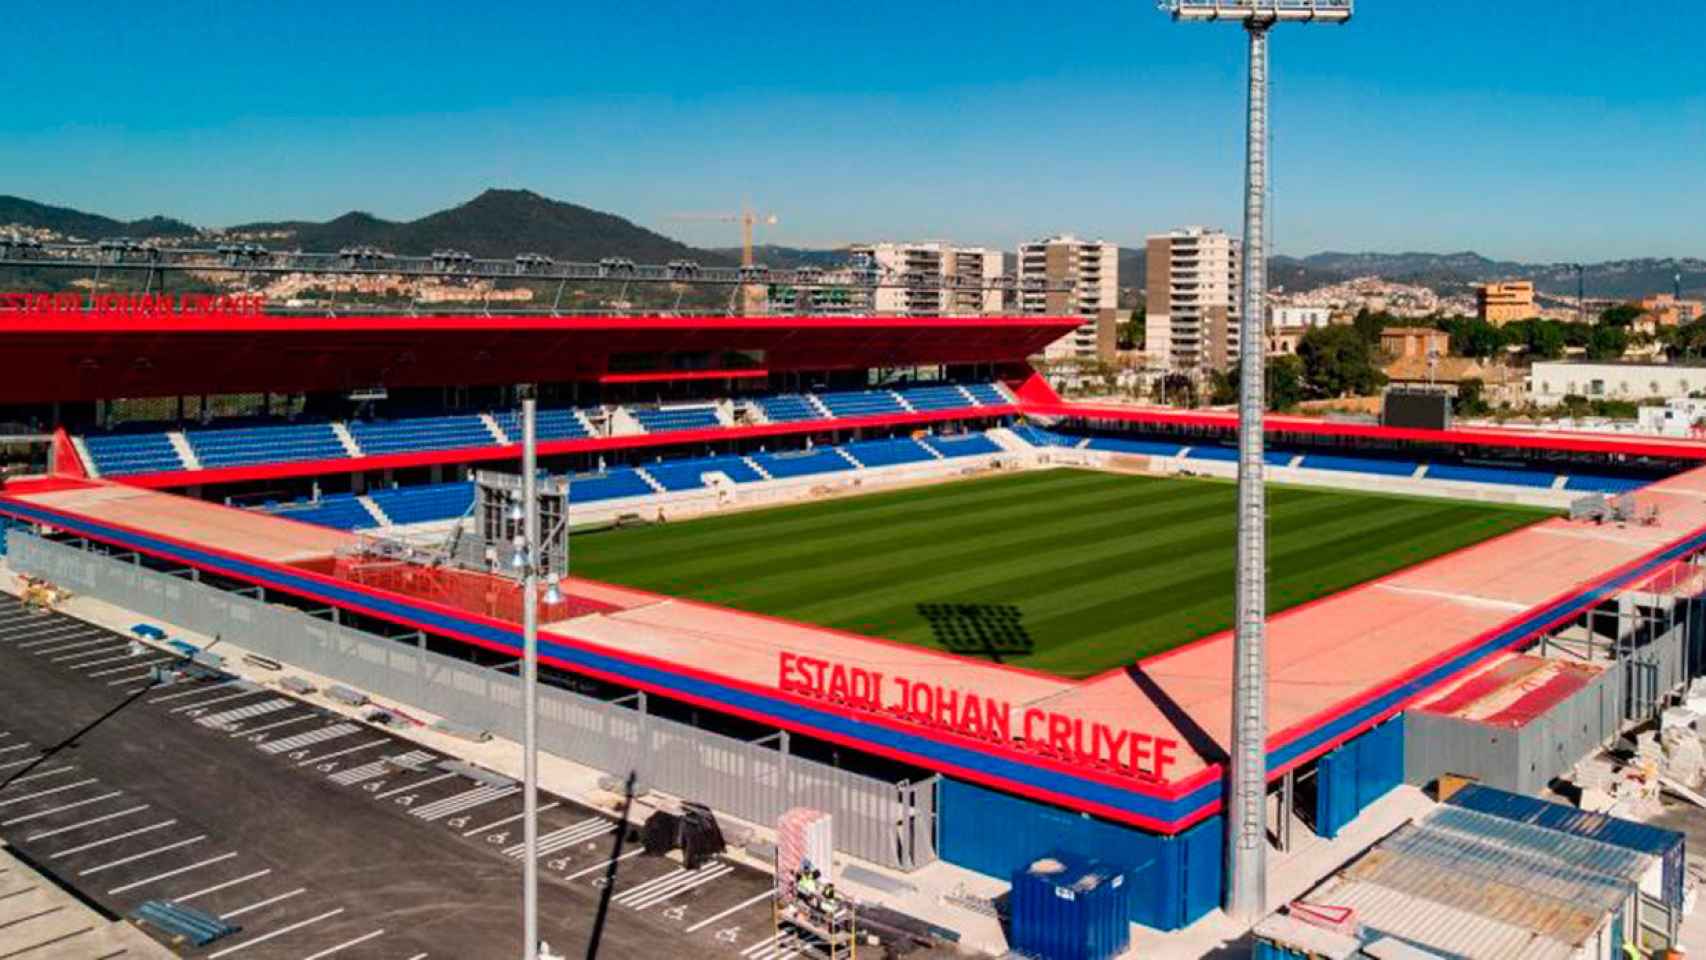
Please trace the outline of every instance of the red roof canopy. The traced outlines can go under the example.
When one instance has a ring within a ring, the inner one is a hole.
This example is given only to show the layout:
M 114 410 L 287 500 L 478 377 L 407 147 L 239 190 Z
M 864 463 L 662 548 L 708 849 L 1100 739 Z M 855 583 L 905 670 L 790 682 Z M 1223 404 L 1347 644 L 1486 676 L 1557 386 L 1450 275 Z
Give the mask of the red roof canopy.
M 321 317 L 272 315 L 103 313 L 76 310 L 44 313 L 0 310 L 0 337 L 6 345 L 7 375 L 0 378 L 0 404 L 255 391 L 302 392 L 377 386 L 394 387 L 596 379 L 611 373 L 612 355 L 716 354 L 725 351 L 762 351 L 762 366 L 771 371 L 867 368 L 937 363 L 997 363 L 1023 360 L 1080 323 L 1073 317 L 561 317 L 520 315 L 408 316 L 386 315 Z

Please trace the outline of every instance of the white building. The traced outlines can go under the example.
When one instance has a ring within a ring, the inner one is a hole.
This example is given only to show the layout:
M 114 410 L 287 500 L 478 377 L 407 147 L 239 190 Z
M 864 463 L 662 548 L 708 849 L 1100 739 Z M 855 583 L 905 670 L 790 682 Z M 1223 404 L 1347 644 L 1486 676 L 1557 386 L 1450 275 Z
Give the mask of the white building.
M 1003 253 L 980 247 L 959 247 L 937 241 L 904 243 L 885 242 L 850 246 L 849 253 L 857 261 L 862 258 L 878 270 L 883 279 L 869 307 L 878 313 L 914 316 L 973 315 L 994 315 L 1003 311 L 1002 292 L 995 280 L 1003 274 Z M 906 286 L 908 280 L 917 280 L 919 287 Z
M 1238 326 L 1240 289 L 1240 241 L 1221 231 L 1194 226 L 1147 238 L 1145 351 L 1171 371 L 1225 370 L 1239 358 Z
M 1332 310 L 1326 307 L 1306 306 L 1277 306 L 1270 309 L 1270 329 L 1282 330 L 1326 327 L 1331 324 Z
M 1102 241 L 1083 241 L 1071 235 L 1062 235 L 1020 245 L 1018 250 L 1019 308 L 1024 315 L 1077 316 L 1083 321 L 1077 329 L 1044 348 L 1045 358 L 1112 361 L 1115 345 L 1115 316 L 1119 291 L 1118 245 Z M 1069 283 L 1071 290 L 1047 290 L 1047 285 Z
M 1582 396 L 1592 400 L 1636 400 L 1685 398 L 1695 394 L 1706 394 L 1706 365 L 1603 362 L 1543 361 L 1534 363 L 1530 374 L 1529 393 L 1533 402 L 1541 406 L 1554 406 L 1570 395 Z
M 1682 437 L 1697 437 L 1706 431 L 1706 399 L 1684 397 L 1669 399 L 1665 406 L 1643 406 L 1637 410 L 1637 421 L 1641 432 Z

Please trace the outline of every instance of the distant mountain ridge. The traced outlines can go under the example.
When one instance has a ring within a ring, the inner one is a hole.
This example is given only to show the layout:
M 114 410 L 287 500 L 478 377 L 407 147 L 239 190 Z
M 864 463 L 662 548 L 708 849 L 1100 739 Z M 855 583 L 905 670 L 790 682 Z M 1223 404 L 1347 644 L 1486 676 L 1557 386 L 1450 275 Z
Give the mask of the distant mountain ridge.
M 619 216 L 519 189 L 489 189 L 466 203 L 409 221 L 390 221 L 356 210 L 327 221 L 289 220 L 254 222 L 211 232 L 166 215 L 126 221 L 0 194 L 0 224 L 14 224 L 89 239 L 119 236 L 189 239 L 208 233 L 283 234 L 265 243 L 321 251 L 365 244 L 400 254 L 425 254 L 447 248 L 465 251 L 477 257 L 506 258 L 525 252 L 542 253 L 561 260 L 594 261 L 606 257 L 623 257 L 645 264 L 688 258 L 710 266 L 739 263 L 739 248 L 697 248 L 639 226 Z M 1472 283 L 1514 278 L 1533 279 L 1543 293 L 1574 296 L 1577 276 L 1570 263 L 1541 264 L 1494 260 L 1469 251 L 1442 254 L 1419 252 L 1385 253 L 1328 251 L 1304 257 L 1277 256 L 1270 261 L 1272 286 L 1296 293 L 1364 275 L 1427 286 L 1445 294 L 1463 294 Z M 1706 295 L 1706 258 L 1634 258 L 1586 265 L 1585 278 L 1589 297 L 1627 299 L 1670 291 L 1678 274 L 1684 294 Z M 809 249 L 766 244 L 755 248 L 755 260 L 772 267 L 835 266 L 846 261 L 846 250 Z M 1146 255 L 1142 246 L 1119 250 L 1121 286 L 1141 288 L 1146 280 Z

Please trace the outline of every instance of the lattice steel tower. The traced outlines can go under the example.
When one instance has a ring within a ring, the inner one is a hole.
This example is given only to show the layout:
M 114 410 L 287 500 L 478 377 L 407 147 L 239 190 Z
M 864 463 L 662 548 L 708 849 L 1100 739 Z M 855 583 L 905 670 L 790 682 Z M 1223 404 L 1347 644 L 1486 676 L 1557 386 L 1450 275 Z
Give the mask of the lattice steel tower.
M 1240 322 L 1240 358 L 1237 580 L 1232 728 L 1227 806 L 1226 913 L 1238 922 L 1251 926 L 1265 914 L 1267 680 L 1265 574 L 1266 570 L 1264 465 L 1265 353 L 1267 242 L 1264 216 L 1268 166 L 1268 31 L 1279 22 L 1344 22 L 1350 19 L 1354 0 L 1162 0 L 1160 7 L 1181 21 L 1228 21 L 1243 24 L 1249 38 L 1249 80 L 1243 252 L 1243 297 Z

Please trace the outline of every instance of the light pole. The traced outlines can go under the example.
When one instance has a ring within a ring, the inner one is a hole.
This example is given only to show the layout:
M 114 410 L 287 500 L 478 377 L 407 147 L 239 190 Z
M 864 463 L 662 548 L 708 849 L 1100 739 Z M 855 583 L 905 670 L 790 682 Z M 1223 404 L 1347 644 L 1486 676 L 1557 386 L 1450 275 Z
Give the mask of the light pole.
M 525 546 L 524 551 L 525 569 L 522 588 L 524 642 L 522 680 L 523 693 L 524 785 L 524 960 L 537 960 L 540 942 L 538 912 L 537 731 L 538 617 L 537 602 L 538 574 L 541 557 L 537 488 L 536 399 L 532 384 L 522 387 L 523 476 L 522 483 Z
M 1228 777 L 1225 911 L 1242 925 L 1254 925 L 1265 913 L 1267 735 L 1265 621 L 1264 375 L 1267 248 L 1264 211 L 1268 176 L 1268 32 L 1278 22 L 1344 22 L 1351 18 L 1354 0 L 1161 0 L 1160 6 L 1179 21 L 1208 22 L 1226 20 L 1244 25 L 1249 37 L 1249 61 L 1240 364 L 1238 506 L 1234 688 Z

